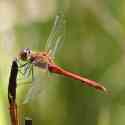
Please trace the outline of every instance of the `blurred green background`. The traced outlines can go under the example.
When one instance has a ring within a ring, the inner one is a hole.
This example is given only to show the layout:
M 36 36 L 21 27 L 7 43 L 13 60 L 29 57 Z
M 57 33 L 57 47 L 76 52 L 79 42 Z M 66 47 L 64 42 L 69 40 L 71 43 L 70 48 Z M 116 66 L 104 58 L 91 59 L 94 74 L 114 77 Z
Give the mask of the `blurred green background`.
M 94 79 L 107 87 L 111 94 L 109 95 L 99 92 L 92 88 L 81 86 L 80 82 L 54 74 L 49 76 L 48 80 L 43 83 L 41 78 L 41 85 L 44 84 L 44 88 L 46 91 L 37 96 L 35 100 L 25 105 L 22 105 L 22 101 L 25 96 L 25 94 L 30 86 L 26 85 L 22 85 L 17 88 L 18 93 L 18 104 L 20 111 L 21 124 L 24 124 L 24 117 L 29 117 L 33 119 L 33 125 L 123 125 L 125 122 L 125 103 L 124 99 L 125 91 L 125 52 L 124 48 L 125 44 L 125 36 L 124 38 L 125 30 L 125 0 L 49 0 L 0 0 L 0 58 L 1 56 L 0 70 L 0 125 L 10 125 L 9 113 L 8 109 L 9 107 L 7 97 L 7 91 L 9 74 L 11 66 L 11 62 L 21 49 L 27 47 L 37 51 L 41 51 L 44 49 L 45 43 L 53 25 L 55 15 L 61 10 L 63 10 L 66 17 L 66 34 L 64 42 L 57 54 L 55 62 L 62 67 L 71 71 L 79 73 L 88 78 Z M 39 78 L 42 71 L 35 77 Z

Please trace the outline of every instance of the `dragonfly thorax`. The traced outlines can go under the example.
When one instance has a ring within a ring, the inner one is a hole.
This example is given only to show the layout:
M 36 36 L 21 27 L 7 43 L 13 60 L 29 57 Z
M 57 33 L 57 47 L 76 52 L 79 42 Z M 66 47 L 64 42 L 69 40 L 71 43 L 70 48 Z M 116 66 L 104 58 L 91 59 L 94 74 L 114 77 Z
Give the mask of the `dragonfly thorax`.
M 48 68 L 48 64 L 51 62 L 52 64 L 52 59 L 51 58 L 48 54 L 47 52 L 32 52 L 32 53 L 29 59 L 31 63 L 38 67 L 43 68 L 41 69 L 45 69 Z
M 38 62 L 34 60 L 32 63 L 33 64 L 38 67 L 44 69 L 48 69 L 48 63 L 46 62 Z

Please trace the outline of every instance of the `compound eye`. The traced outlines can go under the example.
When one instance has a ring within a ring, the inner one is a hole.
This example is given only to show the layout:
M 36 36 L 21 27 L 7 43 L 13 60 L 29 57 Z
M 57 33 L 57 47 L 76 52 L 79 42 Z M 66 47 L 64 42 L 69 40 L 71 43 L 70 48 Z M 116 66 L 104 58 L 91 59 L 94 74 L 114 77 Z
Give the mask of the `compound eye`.
M 30 54 L 31 52 L 32 51 L 28 48 L 25 48 L 24 51 L 24 53 Z
M 30 54 L 32 52 L 30 50 L 26 53 Z
M 29 55 L 31 52 L 32 51 L 28 48 L 23 49 L 20 53 L 20 58 L 23 60 L 27 60 Z

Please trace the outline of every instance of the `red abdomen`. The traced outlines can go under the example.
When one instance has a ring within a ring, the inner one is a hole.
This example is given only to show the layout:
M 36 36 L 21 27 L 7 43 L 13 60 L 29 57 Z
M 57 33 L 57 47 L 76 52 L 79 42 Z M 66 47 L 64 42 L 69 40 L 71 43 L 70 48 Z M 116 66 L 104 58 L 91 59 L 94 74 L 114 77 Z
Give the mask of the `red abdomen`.
M 90 86 L 102 91 L 106 92 L 107 91 L 105 87 L 102 85 L 96 82 L 97 81 L 90 80 L 77 74 L 67 71 L 58 66 L 54 64 L 49 64 L 48 66 L 48 70 L 53 73 L 55 73 L 66 76 L 67 77 L 73 78 L 73 79 L 81 81 L 83 84 Z

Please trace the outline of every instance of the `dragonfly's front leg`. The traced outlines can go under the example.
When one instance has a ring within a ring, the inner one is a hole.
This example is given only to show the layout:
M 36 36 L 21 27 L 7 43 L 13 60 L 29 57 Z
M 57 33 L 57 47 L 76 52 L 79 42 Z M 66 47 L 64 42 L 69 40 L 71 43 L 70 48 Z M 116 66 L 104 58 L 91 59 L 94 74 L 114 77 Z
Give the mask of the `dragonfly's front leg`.
M 18 78 L 19 81 L 21 80 L 21 83 L 25 84 L 26 86 L 26 84 L 31 85 L 34 79 L 34 73 L 33 69 L 34 71 L 33 66 L 34 65 L 30 64 L 31 65 L 27 71 L 24 72 L 26 73 L 22 72 L 20 71 L 22 70 L 19 71 L 21 74 L 21 77 Z M 21 85 L 23 84 L 19 84 L 17 85 Z M 23 82 L 22 83 L 22 81 L 23 81 Z M 20 83 L 20 82 L 19 82 L 19 83 Z
M 31 78 L 32 78 L 31 80 L 33 81 L 33 75 L 34 75 L 33 72 L 33 65 L 31 63 L 27 62 L 23 64 L 21 64 L 18 60 L 19 68 L 19 74 L 20 72 L 22 76 L 25 76 L 23 77 L 27 79 L 31 74 Z
M 24 63 L 26 64 L 19 64 L 18 69 L 19 67 L 19 72 L 24 76 L 27 70 L 28 70 L 27 66 L 28 68 L 29 63 Z M 23 73 L 21 70 L 23 68 L 25 68 L 26 66 L 26 68 Z
M 29 74 L 27 76 L 29 77 L 31 74 L 31 81 L 35 80 L 34 79 L 34 73 L 33 64 L 31 64 L 29 70 L 27 74 Z

